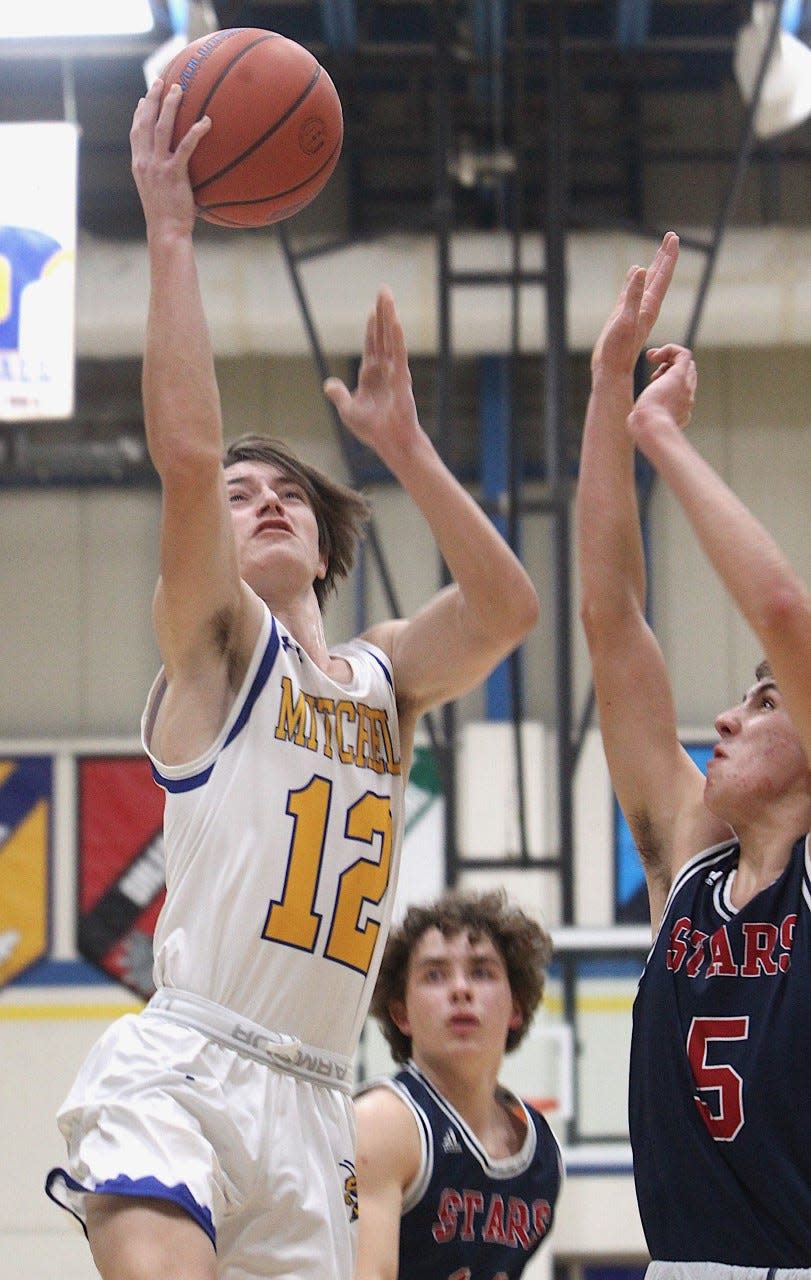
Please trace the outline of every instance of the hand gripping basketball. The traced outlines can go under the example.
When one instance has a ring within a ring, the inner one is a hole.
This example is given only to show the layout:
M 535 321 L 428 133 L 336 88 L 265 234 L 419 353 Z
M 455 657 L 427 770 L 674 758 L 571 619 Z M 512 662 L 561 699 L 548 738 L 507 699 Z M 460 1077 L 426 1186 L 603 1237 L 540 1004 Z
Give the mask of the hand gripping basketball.
M 199 37 L 174 57 L 162 73 L 165 94 L 172 82 L 180 85 L 183 92 L 173 131 L 173 147 L 204 114 L 213 123 L 190 157 L 189 171 L 198 217 L 228 227 L 262 227 L 289 217 L 308 205 L 321 191 L 337 165 L 344 135 L 341 103 L 331 78 L 307 49 L 278 33 L 252 28 L 230 28 Z

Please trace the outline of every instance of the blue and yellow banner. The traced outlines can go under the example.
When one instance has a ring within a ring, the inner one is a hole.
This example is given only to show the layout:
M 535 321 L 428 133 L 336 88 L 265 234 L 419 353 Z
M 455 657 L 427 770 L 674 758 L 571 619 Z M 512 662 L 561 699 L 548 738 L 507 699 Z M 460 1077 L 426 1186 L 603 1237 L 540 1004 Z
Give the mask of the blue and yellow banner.
M 0 760 L 0 986 L 6 984 L 46 954 L 49 941 L 49 889 L 52 799 L 52 762 L 50 757 L 32 756 Z

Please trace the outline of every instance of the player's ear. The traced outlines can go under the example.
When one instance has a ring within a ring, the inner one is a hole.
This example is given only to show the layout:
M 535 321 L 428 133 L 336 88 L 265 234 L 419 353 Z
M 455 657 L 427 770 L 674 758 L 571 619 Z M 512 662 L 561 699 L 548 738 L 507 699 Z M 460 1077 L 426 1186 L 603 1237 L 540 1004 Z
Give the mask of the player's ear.
M 509 1030 L 518 1030 L 523 1026 L 524 1020 L 523 1012 L 518 1002 L 514 1000 L 512 1011 L 509 1023 Z
M 396 998 L 389 1003 L 388 1011 L 391 1018 L 397 1028 L 403 1035 L 410 1036 L 411 1032 L 405 1001 Z

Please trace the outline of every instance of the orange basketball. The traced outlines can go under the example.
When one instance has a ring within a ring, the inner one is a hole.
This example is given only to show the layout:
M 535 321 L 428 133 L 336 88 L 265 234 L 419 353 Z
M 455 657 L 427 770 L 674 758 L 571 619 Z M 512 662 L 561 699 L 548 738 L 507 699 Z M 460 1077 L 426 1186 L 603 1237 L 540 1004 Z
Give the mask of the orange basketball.
M 163 72 L 164 94 L 171 83 L 178 82 L 183 90 L 174 128 L 174 145 L 201 116 L 208 115 L 213 123 L 191 157 L 189 172 L 199 217 L 227 227 L 262 227 L 292 216 L 312 201 L 328 181 L 339 159 L 343 136 L 342 108 L 333 82 L 314 56 L 304 47 L 278 33 L 252 28 L 223 29 L 195 40 L 173 58 Z

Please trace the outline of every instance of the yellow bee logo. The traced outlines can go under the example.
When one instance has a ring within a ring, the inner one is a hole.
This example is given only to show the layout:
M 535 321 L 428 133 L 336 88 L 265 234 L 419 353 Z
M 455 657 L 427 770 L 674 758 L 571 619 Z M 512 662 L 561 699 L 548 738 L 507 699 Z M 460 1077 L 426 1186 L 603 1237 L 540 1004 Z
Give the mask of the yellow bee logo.
M 348 1160 L 343 1160 L 338 1167 L 346 1171 L 346 1176 L 344 1180 L 344 1201 L 350 1212 L 350 1222 L 355 1222 L 358 1218 L 358 1204 L 357 1181 L 355 1168 L 352 1162 Z

